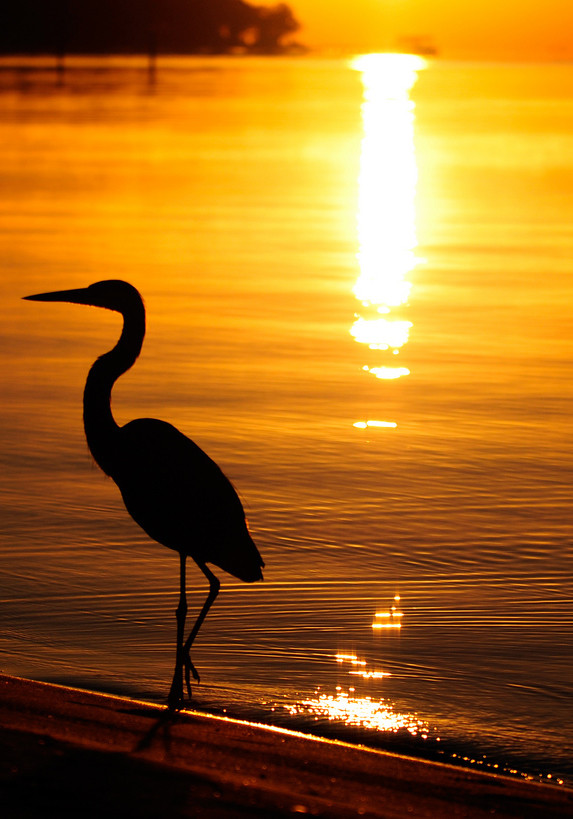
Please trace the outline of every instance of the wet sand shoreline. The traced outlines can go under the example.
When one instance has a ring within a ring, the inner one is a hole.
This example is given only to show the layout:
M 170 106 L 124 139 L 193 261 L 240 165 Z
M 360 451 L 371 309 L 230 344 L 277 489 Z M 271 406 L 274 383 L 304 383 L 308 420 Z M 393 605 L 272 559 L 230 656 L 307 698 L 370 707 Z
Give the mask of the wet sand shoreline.
M 573 815 L 573 791 L 450 766 L 316 738 L 285 730 L 189 711 L 171 715 L 164 707 L 133 700 L 0 675 L 0 808 L 4 817 L 67 816 L 177 817 L 284 816 L 300 813 L 316 816 L 429 817 L 563 817 Z

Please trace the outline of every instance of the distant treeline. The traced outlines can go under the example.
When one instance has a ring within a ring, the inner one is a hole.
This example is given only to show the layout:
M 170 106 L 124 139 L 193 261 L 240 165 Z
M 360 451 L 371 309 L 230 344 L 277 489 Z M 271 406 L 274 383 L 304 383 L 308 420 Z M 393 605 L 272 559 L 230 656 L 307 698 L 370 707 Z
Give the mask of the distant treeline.
M 286 48 L 285 38 L 300 28 L 289 6 L 283 3 L 272 6 L 255 6 L 241 0 L 4 0 L 0 31 L 0 54 L 96 54 L 157 53 L 173 54 L 246 52 L 253 53 L 278 53 Z

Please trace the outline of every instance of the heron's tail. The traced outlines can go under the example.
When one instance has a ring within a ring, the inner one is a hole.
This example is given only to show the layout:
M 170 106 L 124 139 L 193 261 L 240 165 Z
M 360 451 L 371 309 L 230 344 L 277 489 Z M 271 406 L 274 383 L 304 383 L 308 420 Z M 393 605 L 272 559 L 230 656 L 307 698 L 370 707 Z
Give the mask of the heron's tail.
M 249 583 L 258 581 L 263 579 L 262 569 L 264 565 L 262 558 L 255 544 L 247 532 L 245 539 L 241 541 L 238 548 L 225 556 L 221 562 L 215 561 L 220 567 L 230 574 L 245 582 Z

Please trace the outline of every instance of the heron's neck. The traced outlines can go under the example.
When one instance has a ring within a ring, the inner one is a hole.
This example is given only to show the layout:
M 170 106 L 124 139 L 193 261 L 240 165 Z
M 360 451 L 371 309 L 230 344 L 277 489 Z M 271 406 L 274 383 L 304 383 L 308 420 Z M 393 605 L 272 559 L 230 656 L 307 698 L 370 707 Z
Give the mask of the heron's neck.
M 111 408 L 111 393 L 115 381 L 132 366 L 140 353 L 145 333 L 145 315 L 143 303 L 124 317 L 124 326 L 119 340 L 114 348 L 96 360 L 89 371 L 84 392 L 84 427 L 89 448 L 98 465 L 108 474 L 112 474 L 116 458 L 119 454 L 117 450 L 117 436 L 120 429 L 113 416 Z

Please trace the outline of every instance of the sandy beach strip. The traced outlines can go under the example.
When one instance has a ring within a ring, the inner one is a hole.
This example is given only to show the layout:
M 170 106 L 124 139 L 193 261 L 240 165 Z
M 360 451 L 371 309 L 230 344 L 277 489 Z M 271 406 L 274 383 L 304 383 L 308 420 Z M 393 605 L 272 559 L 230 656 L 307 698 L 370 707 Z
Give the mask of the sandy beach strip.
M 277 817 L 296 814 L 332 817 L 573 817 L 573 790 L 537 784 L 310 737 L 281 729 L 187 711 L 172 715 L 163 707 L 123 698 L 0 675 L 0 815 L 8 819 L 26 819 L 30 817 L 96 817 L 104 819 L 140 817 Z

